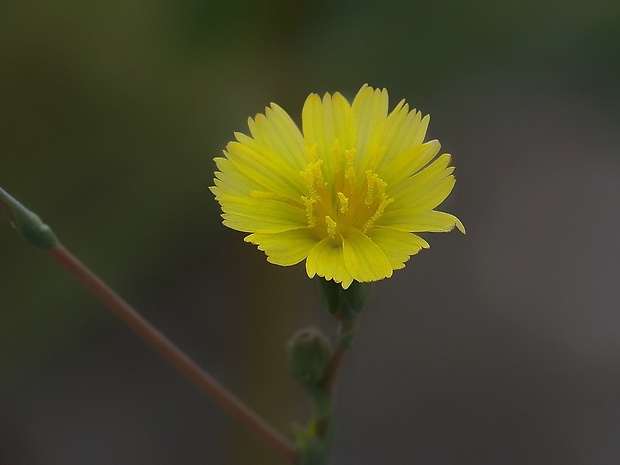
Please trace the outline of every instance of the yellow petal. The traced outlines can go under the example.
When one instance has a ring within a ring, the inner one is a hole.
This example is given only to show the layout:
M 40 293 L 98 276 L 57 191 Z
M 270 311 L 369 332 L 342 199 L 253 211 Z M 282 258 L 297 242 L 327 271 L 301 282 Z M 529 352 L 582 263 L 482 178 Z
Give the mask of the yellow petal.
M 348 232 L 346 237 L 343 242 L 343 256 L 345 265 L 348 272 L 355 280 L 362 282 L 374 281 L 391 276 L 393 269 L 389 261 L 379 247 L 363 233 L 354 229 Z
M 393 158 L 387 163 L 385 157 L 376 168 L 382 179 L 392 186 L 397 185 L 409 177 L 413 175 L 429 163 L 437 154 L 440 148 L 440 144 L 436 139 L 419 145 L 415 145 Z
M 442 179 L 435 180 L 432 184 L 428 185 L 419 186 L 419 190 L 414 188 L 409 194 L 409 197 L 400 196 L 398 202 L 394 202 L 388 207 L 387 211 L 400 213 L 399 210 L 404 210 L 410 213 L 414 213 L 432 210 L 442 203 L 452 191 L 456 182 L 454 176 L 450 175 Z
M 226 158 L 219 157 L 214 159 L 219 170 L 215 172 L 216 179 L 214 181 L 216 185 L 216 189 L 211 189 L 214 193 L 218 192 L 235 195 L 246 195 L 253 190 L 258 190 L 262 189 L 262 186 L 246 176 L 238 172 L 229 160 Z
M 374 228 L 366 233 L 369 237 L 383 252 L 389 261 L 391 266 L 395 270 L 403 268 L 405 262 L 409 260 L 410 256 L 416 254 L 423 248 L 429 248 L 430 246 L 425 240 L 418 236 L 408 232 L 387 228 Z
M 281 160 L 276 160 L 272 161 L 255 151 L 249 147 L 238 142 L 230 142 L 227 147 L 228 150 L 227 157 L 235 171 L 239 172 L 247 178 L 260 186 L 259 190 L 264 190 L 293 198 L 297 198 L 304 193 L 304 184 L 297 171 L 285 163 Z
M 385 162 L 388 163 L 394 158 L 412 147 L 423 143 L 430 120 L 429 116 L 422 117 L 421 113 L 414 110 L 407 113 L 408 109 L 407 104 L 402 107 L 395 109 L 388 117 L 386 122 L 384 136 L 381 143 L 386 149 L 384 157 Z
M 320 241 L 310 252 L 306 261 L 306 268 L 308 276 L 311 278 L 317 275 L 323 277 L 327 280 L 334 280 L 335 282 L 342 283 L 343 288 L 348 288 L 352 282 L 353 278 L 345 266 L 343 255 L 343 248 L 341 244 L 334 242 L 331 238 L 327 238 Z
M 404 181 L 390 189 L 389 193 L 394 199 L 394 203 L 393 208 L 398 208 L 399 204 L 411 207 L 415 203 L 421 204 L 425 202 L 418 201 L 422 198 L 441 188 L 441 184 L 446 182 L 446 178 L 454 178 L 450 175 L 454 172 L 454 167 L 448 166 L 451 158 L 449 154 L 444 154 L 439 157 L 430 165 Z M 430 207 L 424 207 L 427 209 L 435 208 L 436 204 Z M 454 185 L 454 179 L 450 181 Z
M 306 160 L 305 143 L 302 135 L 299 129 L 287 113 L 282 108 L 272 103 L 271 107 L 267 107 L 265 115 L 260 114 L 256 116 L 255 121 L 250 119 L 248 123 L 252 136 L 257 142 L 266 146 L 297 170 L 301 169 L 305 166 Z
M 289 266 L 299 263 L 307 257 L 311 249 L 317 244 L 318 240 L 312 231 L 306 228 L 272 234 L 265 234 L 257 233 L 248 235 L 244 241 L 257 245 L 259 250 L 265 252 L 268 257 L 267 260 L 271 263 L 283 266 Z
M 394 212 L 386 212 L 381 218 L 381 225 L 409 232 L 448 232 L 454 229 L 455 225 L 462 233 L 465 233 L 465 228 L 459 219 L 453 215 L 443 212 L 437 211 L 415 212 L 408 212 L 405 208 Z
M 308 227 L 305 210 L 275 199 L 253 198 L 223 194 L 216 197 L 222 207 L 223 212 L 224 224 L 233 229 L 244 232 L 273 233 Z
M 322 159 L 325 179 L 332 179 L 337 168 L 337 161 L 333 151 L 336 140 L 342 149 L 348 148 L 350 143 L 347 131 L 347 125 L 350 115 L 350 105 L 341 94 L 337 93 L 332 96 L 326 93 L 322 101 L 317 94 L 310 94 L 305 103 L 302 112 L 302 128 L 307 147 L 317 146 L 317 158 Z
M 356 167 L 359 172 L 363 172 L 366 167 L 374 157 L 383 135 L 383 127 L 387 118 L 388 106 L 388 94 L 386 90 L 373 89 L 364 85 L 357 94 L 352 104 L 351 108 L 355 138 L 354 143 L 356 150 Z

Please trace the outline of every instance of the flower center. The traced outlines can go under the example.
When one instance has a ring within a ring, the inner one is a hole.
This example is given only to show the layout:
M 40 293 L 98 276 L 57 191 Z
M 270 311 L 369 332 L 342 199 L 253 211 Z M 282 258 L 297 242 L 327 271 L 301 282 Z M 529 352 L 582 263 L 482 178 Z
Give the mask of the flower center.
M 309 161 L 307 166 L 300 174 L 308 190 L 308 196 L 302 196 L 309 227 L 314 229 L 318 236 L 322 238 L 329 237 L 340 243 L 342 235 L 346 237 L 348 230 L 352 228 L 365 232 L 373 226 L 393 199 L 387 196 L 385 192 L 387 184 L 371 169 L 356 168 L 356 149 L 341 150 L 337 139 L 332 148 L 332 157 L 326 162 L 322 159 L 317 159 L 317 145 L 308 149 Z

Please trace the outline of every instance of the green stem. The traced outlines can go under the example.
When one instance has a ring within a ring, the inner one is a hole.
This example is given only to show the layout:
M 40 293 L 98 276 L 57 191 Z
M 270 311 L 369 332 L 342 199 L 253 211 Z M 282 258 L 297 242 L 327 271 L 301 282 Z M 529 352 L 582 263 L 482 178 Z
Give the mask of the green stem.
M 323 366 L 322 352 L 296 351 L 298 357 L 293 359 L 300 363 L 304 362 L 308 367 L 324 366 L 322 377 L 315 381 L 313 377 L 301 377 L 297 376 L 313 397 L 314 405 L 314 414 L 309 424 L 305 428 L 297 427 L 295 431 L 300 455 L 300 465 L 324 465 L 328 463 L 334 435 L 334 402 L 337 380 L 344 358 L 354 339 L 357 320 L 363 308 L 367 295 L 368 285 L 363 283 L 354 283 L 347 289 L 343 289 L 339 283 L 322 279 L 321 284 L 323 293 L 326 299 L 328 310 L 334 317 L 338 323 L 337 344 L 327 363 Z
M 324 377 L 320 382 L 319 387 L 327 397 L 331 407 L 329 415 L 322 417 L 317 423 L 316 427 L 318 438 L 324 438 L 329 434 L 333 421 L 333 408 L 336 385 L 338 376 L 352 338 L 354 330 L 354 322 L 350 320 L 345 323 L 339 321 L 338 334 L 338 343 L 333 353 Z M 343 339 L 346 339 L 346 343 L 343 343 Z

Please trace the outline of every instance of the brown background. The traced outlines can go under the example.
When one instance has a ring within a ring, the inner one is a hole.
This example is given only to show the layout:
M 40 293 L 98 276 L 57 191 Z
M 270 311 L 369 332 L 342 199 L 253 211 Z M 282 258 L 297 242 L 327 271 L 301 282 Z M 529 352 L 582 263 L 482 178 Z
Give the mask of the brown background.
M 11 0 L 0 3 L 0 184 L 51 224 L 62 241 L 191 355 L 283 431 L 308 418 L 308 398 L 287 376 L 283 352 L 285 342 L 298 327 L 316 322 L 332 335 L 333 323 L 323 314 L 316 286 L 299 266 L 287 269 L 269 265 L 260 252 L 220 224 L 218 207 L 210 194 L 214 158 L 236 131 L 246 131 L 246 118 L 277 101 L 298 121 L 307 93 L 339 90 L 351 98 L 363 82 L 388 88 L 393 104 L 403 98 L 432 117 L 430 132 L 454 158 L 459 182 L 444 208 L 463 219 L 469 234 L 428 235 L 432 248 L 415 257 L 391 279 L 376 285 L 354 349 L 345 365 L 339 391 L 336 463 L 340 465 L 445 464 L 614 465 L 620 456 L 620 248 L 618 244 L 620 185 L 620 3 L 613 1 L 527 1 L 351 2 L 112 0 L 108 2 Z M 17 239 L 7 224 L 0 224 L 0 463 L 36 465 L 283 464 L 283 460 L 241 429 L 149 350 L 45 256 Z

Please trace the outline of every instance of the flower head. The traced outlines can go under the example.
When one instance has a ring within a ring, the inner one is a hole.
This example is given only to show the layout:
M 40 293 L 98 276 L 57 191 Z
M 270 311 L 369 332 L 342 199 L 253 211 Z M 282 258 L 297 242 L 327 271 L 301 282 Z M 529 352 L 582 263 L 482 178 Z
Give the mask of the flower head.
M 350 104 L 341 94 L 310 95 L 303 106 L 301 131 L 282 108 L 272 103 L 265 112 L 248 121 L 250 136 L 237 133 L 224 152 L 225 157 L 215 158 L 217 169 L 212 190 L 221 206 L 225 225 L 239 231 L 250 233 L 245 239 L 266 253 L 268 262 L 285 266 L 297 264 L 305 259 L 308 277 L 320 276 L 339 283 L 346 289 L 353 281 L 368 282 L 390 277 L 393 271 L 402 268 L 409 257 L 430 245 L 416 232 L 447 232 L 456 227 L 465 233 L 462 223 L 454 215 L 434 210 L 451 192 L 455 183 L 449 154 L 438 155 L 441 146 L 437 140 L 423 142 L 430 119 L 411 109 L 403 100 L 388 114 L 388 92 L 364 85 Z

